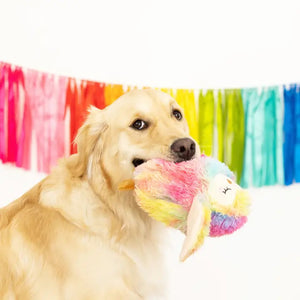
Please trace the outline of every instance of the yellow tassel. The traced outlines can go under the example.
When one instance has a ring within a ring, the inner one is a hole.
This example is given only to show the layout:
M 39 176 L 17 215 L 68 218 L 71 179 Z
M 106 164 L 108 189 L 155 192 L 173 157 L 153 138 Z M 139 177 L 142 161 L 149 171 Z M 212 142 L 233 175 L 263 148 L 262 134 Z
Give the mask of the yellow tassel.
M 114 84 L 107 84 L 106 83 L 104 92 L 105 94 L 105 102 L 106 106 L 110 105 L 111 104 L 117 99 L 124 94 L 123 86 L 122 85 Z
M 177 102 L 182 108 L 184 111 L 184 115 L 187 121 L 190 131 L 190 135 L 196 140 L 197 144 L 199 141 L 198 124 L 197 115 L 195 102 L 194 91 L 190 90 L 179 89 L 176 91 L 176 95 L 175 98 Z

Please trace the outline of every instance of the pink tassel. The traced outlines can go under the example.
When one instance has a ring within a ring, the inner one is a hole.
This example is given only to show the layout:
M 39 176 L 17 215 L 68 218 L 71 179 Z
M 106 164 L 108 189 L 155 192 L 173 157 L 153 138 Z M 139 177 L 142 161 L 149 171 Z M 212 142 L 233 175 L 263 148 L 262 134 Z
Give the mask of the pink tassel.
M 23 103 L 19 112 L 19 125 L 18 134 L 19 138 L 18 143 L 18 148 L 16 162 L 16 166 L 24 168 L 29 170 L 31 166 L 31 142 L 32 130 L 31 113 L 29 99 L 26 93 L 25 88 L 25 81 L 23 72 L 21 68 L 17 68 L 18 77 L 18 81 L 20 85 L 20 90 L 22 87 L 23 93 Z M 19 94 L 19 89 L 18 92 Z
M 61 77 L 57 77 L 53 75 L 43 74 L 42 79 L 42 83 L 45 95 L 45 102 L 46 106 L 45 115 L 46 119 L 44 120 L 45 124 L 45 130 L 44 134 L 45 140 L 41 142 L 43 142 L 47 145 L 47 149 L 45 149 L 45 155 L 44 160 L 47 164 L 44 164 L 44 171 L 49 172 L 51 167 L 57 164 L 58 159 L 64 156 L 65 152 L 65 137 L 64 132 L 65 130 L 64 113 L 66 97 L 66 78 Z
M 20 144 L 19 151 L 17 159 L 17 166 L 20 166 L 26 169 L 31 169 L 31 159 L 33 132 L 33 125 L 32 116 L 35 110 L 33 107 L 35 98 L 38 72 L 32 70 L 28 70 L 24 75 L 25 94 L 25 98 L 23 118 L 21 131 L 20 136 Z
M 16 130 L 17 126 L 16 119 L 16 111 L 17 93 L 18 84 L 17 81 L 17 75 L 15 71 L 10 67 L 8 73 L 8 99 L 7 126 L 8 130 L 7 139 L 7 161 L 10 162 L 14 163 L 16 162 L 17 152 L 17 134 Z
M 58 159 L 63 156 L 65 152 L 64 117 L 66 86 L 66 79 L 49 74 L 37 72 L 30 70 L 26 76 L 26 89 L 29 103 L 31 110 L 33 132 L 34 130 L 37 149 L 37 167 L 38 171 L 47 173 L 50 172 L 51 167 L 55 165 Z
M 55 125 L 54 114 L 54 101 L 57 99 L 53 99 L 54 87 L 54 76 L 51 74 L 41 73 L 38 89 L 40 97 L 35 99 L 36 107 L 38 116 L 35 121 L 35 126 L 37 146 L 38 162 L 38 171 L 49 173 L 50 169 L 51 146 L 53 147 L 54 144 L 51 145 L 51 130 L 54 130 Z
M 31 162 L 30 154 L 32 151 L 33 131 L 37 139 L 43 139 L 43 137 L 38 135 L 40 133 L 36 131 L 42 130 L 35 124 L 39 124 L 38 120 L 40 117 L 40 111 L 39 113 L 40 108 L 36 100 L 42 98 L 39 92 L 39 72 L 32 70 L 28 70 L 25 76 L 25 89 L 26 93 L 25 98 L 25 105 L 24 116 L 25 120 L 24 125 L 30 125 L 30 131 L 28 131 L 28 128 L 24 129 L 26 143 L 23 145 L 26 146 L 29 151 L 27 154 L 26 160 L 28 160 Z M 30 119 L 26 118 L 25 111 L 29 112 Z M 37 160 L 41 153 L 37 152 Z M 30 144 L 27 144 L 29 140 L 30 140 Z M 39 165 L 38 165 L 38 169 L 40 172 Z
M 6 143 L 5 122 L 5 112 L 6 92 L 6 84 L 5 86 L 6 80 L 5 80 L 7 73 L 7 65 L 2 63 L 0 66 L 0 159 L 4 164 L 7 160 L 6 149 Z
M 24 168 L 28 170 L 31 168 L 31 149 L 32 133 L 32 129 L 31 112 L 28 97 L 25 96 L 24 110 L 19 141 L 19 144 L 17 156 L 16 166 Z
M 51 164 L 52 166 L 56 164 L 57 163 L 57 159 L 62 157 L 64 156 L 66 152 L 65 145 L 65 117 L 64 113 L 66 102 L 66 98 L 67 78 L 63 77 L 59 76 L 61 77 L 57 77 L 56 90 L 55 96 L 57 100 L 57 106 L 56 111 L 57 109 L 56 117 L 57 117 L 55 130 L 53 132 L 52 143 L 55 144 L 56 142 L 56 147 L 53 148 L 56 150 L 55 156 L 54 154 L 51 158 Z

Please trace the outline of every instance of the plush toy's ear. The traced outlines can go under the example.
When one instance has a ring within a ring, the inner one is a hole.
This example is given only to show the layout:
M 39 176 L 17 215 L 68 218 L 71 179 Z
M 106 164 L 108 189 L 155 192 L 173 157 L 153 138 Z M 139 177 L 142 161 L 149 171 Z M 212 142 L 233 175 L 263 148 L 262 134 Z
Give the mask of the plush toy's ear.
M 187 225 L 186 236 L 180 255 L 180 261 L 184 261 L 200 247 L 203 243 L 205 237 L 209 234 L 209 230 L 210 218 L 211 212 L 209 208 L 204 205 L 202 199 L 203 195 L 201 194 L 195 197 L 192 203 L 189 213 L 187 217 Z
M 102 147 L 104 138 L 103 135 L 106 130 L 108 126 L 104 119 L 104 111 L 100 110 L 95 107 L 91 106 L 89 110 L 89 114 L 84 124 L 79 128 L 78 133 L 74 141 L 77 145 L 78 155 L 78 159 L 77 168 L 80 176 L 87 171 L 88 162 L 91 155 L 96 147 L 98 147 L 97 152 L 98 155 L 101 155 Z

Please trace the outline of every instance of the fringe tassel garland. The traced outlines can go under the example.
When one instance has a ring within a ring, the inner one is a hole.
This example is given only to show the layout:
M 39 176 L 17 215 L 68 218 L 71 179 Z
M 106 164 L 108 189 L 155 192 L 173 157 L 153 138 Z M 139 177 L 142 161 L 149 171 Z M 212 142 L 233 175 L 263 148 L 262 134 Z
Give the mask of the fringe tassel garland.
M 294 182 L 300 182 L 300 85 L 294 84 L 290 86 L 225 90 L 195 90 L 162 88 L 161 90 L 173 96 L 182 108 L 190 128 L 190 134 L 198 142 L 203 153 L 213 156 L 227 164 L 235 173 L 238 181 L 243 187 L 282 184 L 288 185 Z M 61 156 L 76 153 L 77 149 L 73 143 L 78 129 L 86 118 L 88 107 L 92 105 L 102 109 L 109 105 L 126 92 L 137 87 L 108 84 L 57 76 L 0 62 L 0 160 L 4 163 L 10 163 L 26 169 L 34 169 L 47 174 Z

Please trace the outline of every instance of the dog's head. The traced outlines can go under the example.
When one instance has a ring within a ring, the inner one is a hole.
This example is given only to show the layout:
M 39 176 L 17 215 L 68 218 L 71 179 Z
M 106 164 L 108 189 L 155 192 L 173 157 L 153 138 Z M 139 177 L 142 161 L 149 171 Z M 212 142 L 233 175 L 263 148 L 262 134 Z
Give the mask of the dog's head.
M 132 178 L 134 168 L 138 165 L 148 160 L 155 158 L 177 161 L 190 160 L 200 153 L 197 145 L 189 135 L 187 123 L 184 117 L 183 111 L 172 97 L 160 91 L 148 89 L 146 90 L 135 90 L 122 96 L 112 104 L 103 110 L 92 108 L 88 117 L 85 123 L 80 129 L 77 138 L 79 160 L 81 168 L 81 172 L 86 174 L 89 179 L 93 179 L 93 183 L 97 184 L 95 180 L 100 174 L 99 184 L 104 180 L 109 189 L 116 190 L 119 183 L 126 179 Z

